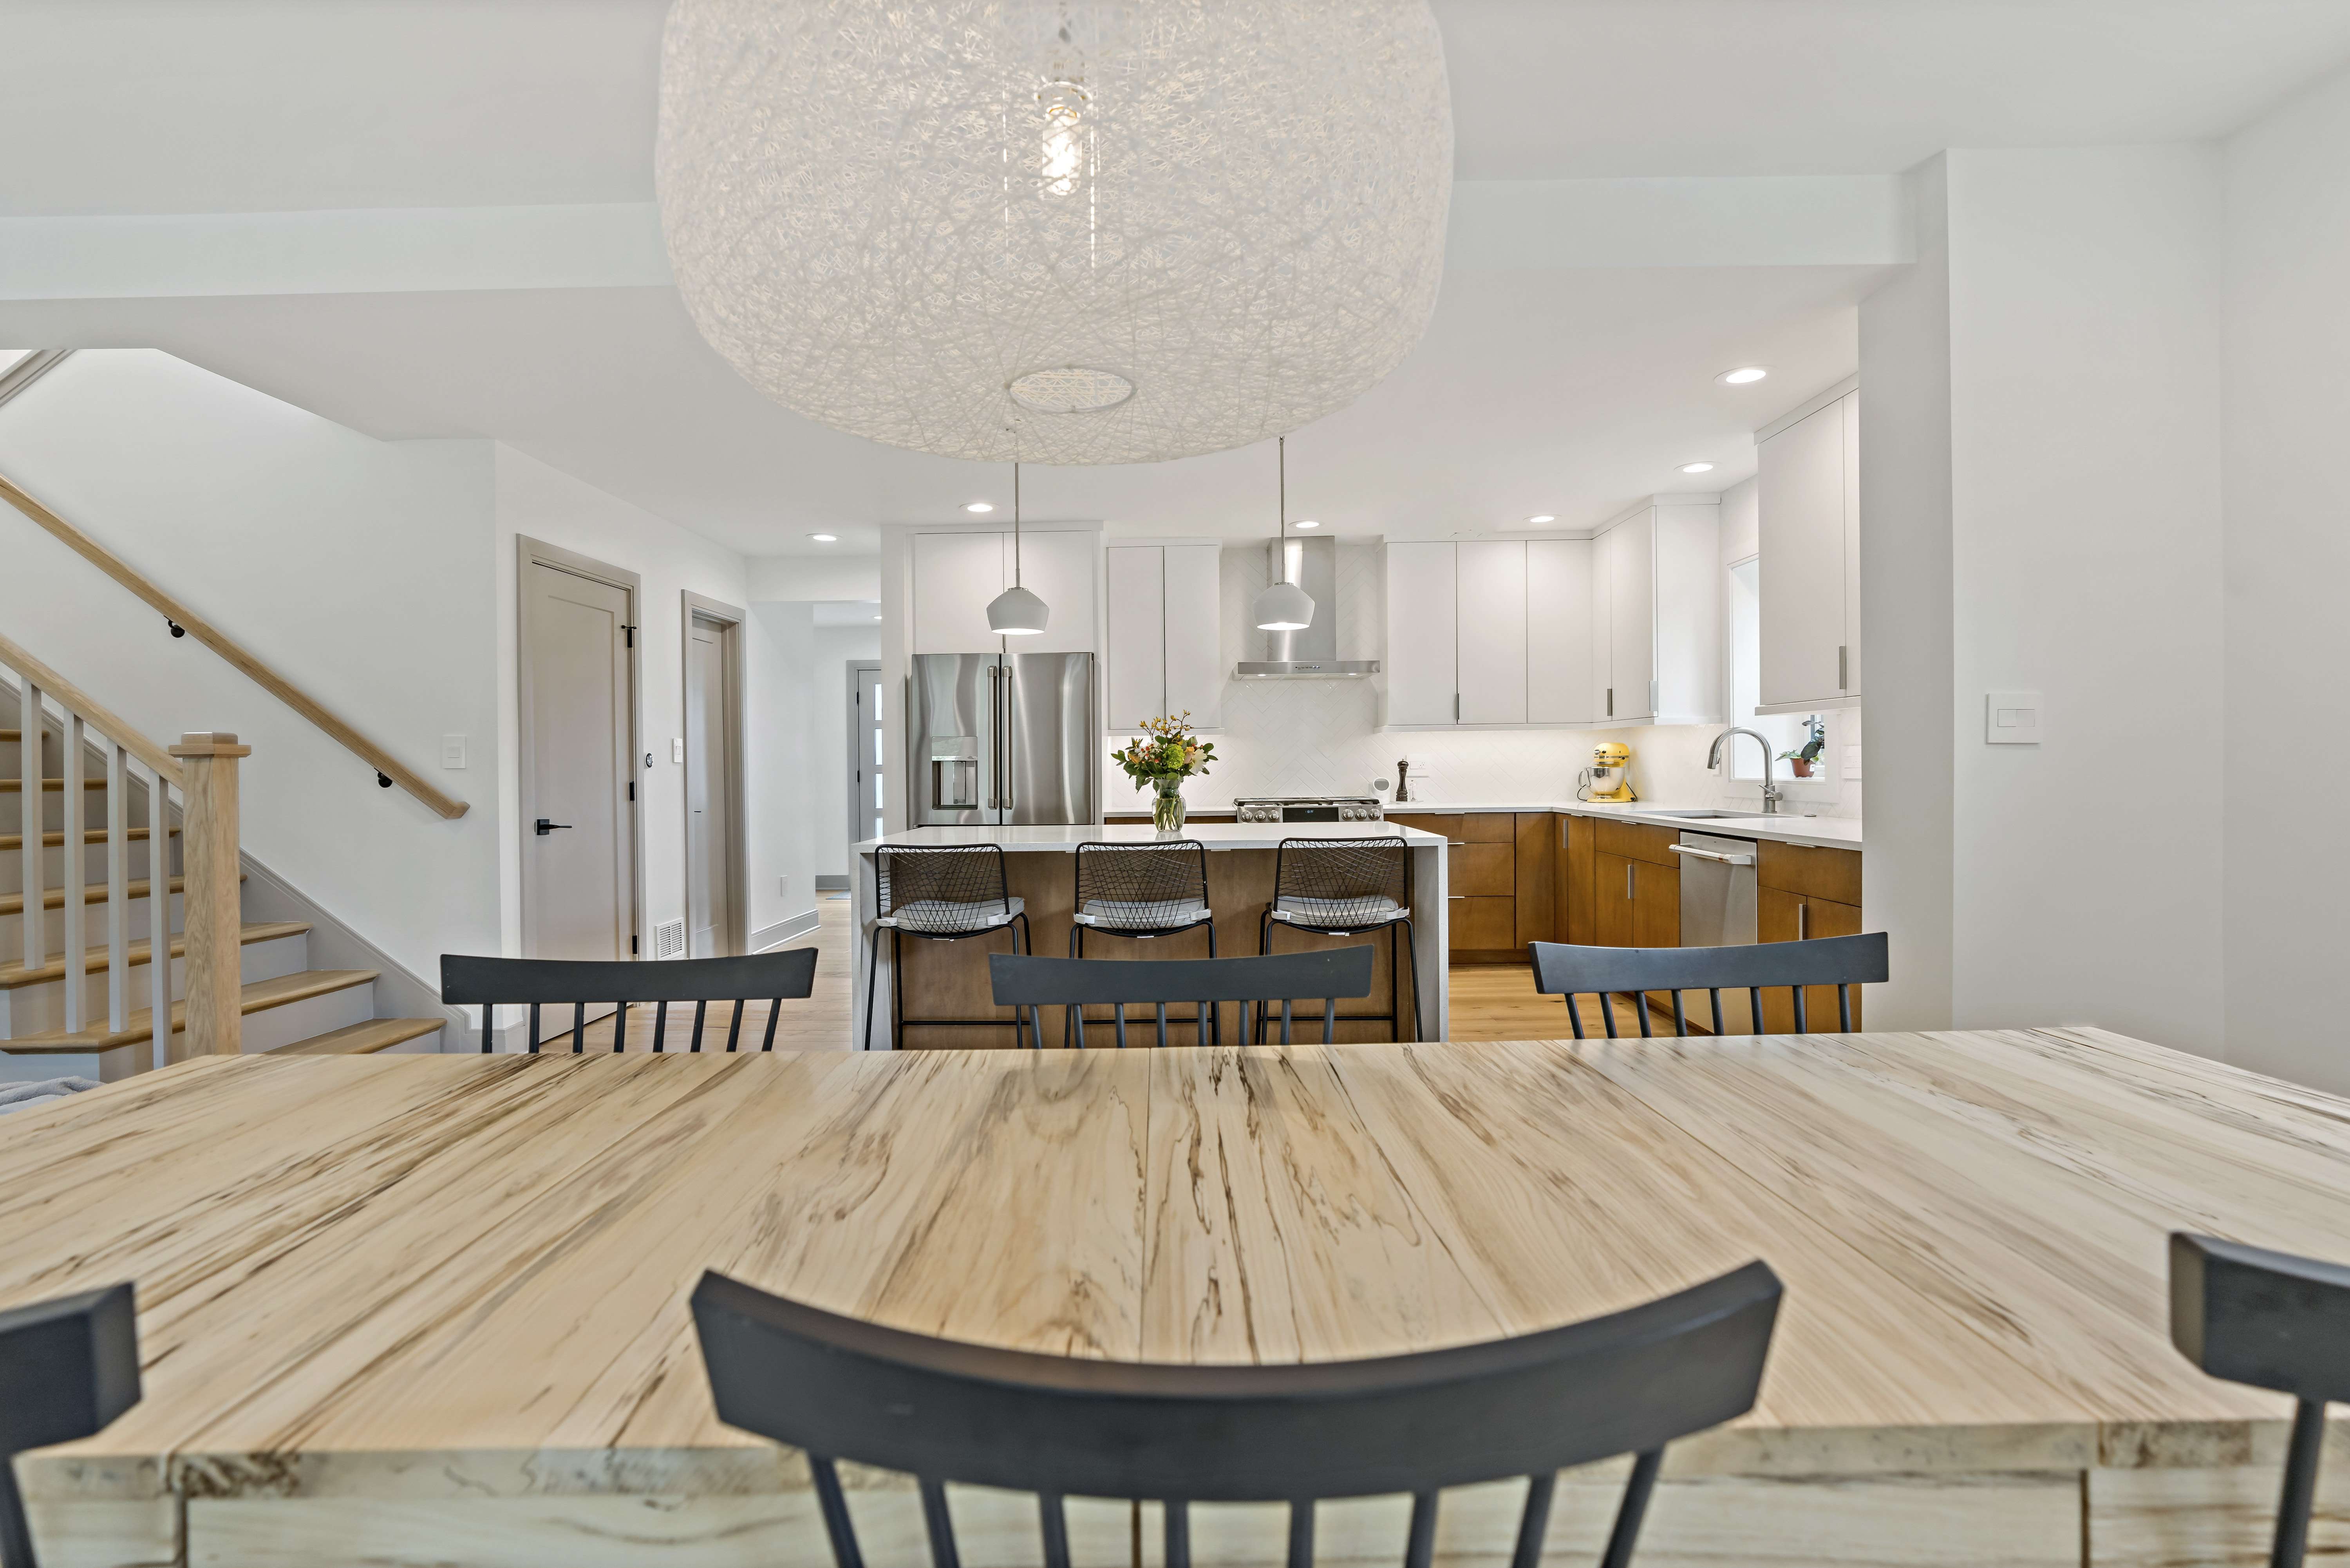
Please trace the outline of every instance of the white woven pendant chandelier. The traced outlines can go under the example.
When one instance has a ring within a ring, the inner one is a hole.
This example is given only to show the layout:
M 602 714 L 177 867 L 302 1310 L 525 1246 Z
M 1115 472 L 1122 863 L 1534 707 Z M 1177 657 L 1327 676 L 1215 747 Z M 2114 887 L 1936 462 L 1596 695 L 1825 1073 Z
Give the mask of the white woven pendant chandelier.
M 887 443 L 963 459 L 1077 463 L 1147 462 L 1223 450 L 1277 435 L 1348 403 L 1390 371 L 1422 335 L 1438 291 L 1451 185 L 1453 140 L 1440 39 L 1424 0 L 674 0 L 665 34 L 656 177 L 671 260 L 687 307 L 705 337 L 754 386 L 810 419 Z

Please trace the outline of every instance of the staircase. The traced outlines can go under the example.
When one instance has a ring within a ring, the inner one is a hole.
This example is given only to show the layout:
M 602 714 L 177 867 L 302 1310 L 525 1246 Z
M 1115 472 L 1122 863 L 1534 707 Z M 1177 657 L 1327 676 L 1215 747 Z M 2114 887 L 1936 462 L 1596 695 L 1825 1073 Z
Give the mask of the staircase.
M 376 971 L 311 969 L 307 923 L 246 919 L 235 839 L 236 766 L 244 751 L 232 737 L 195 736 L 168 752 L 129 732 L 123 722 L 22 649 L 0 637 L 0 668 L 14 675 L 16 690 L 0 711 L 0 1077 L 17 1079 L 76 1074 L 114 1080 L 195 1055 L 233 1052 L 313 1055 L 439 1050 L 444 1018 L 377 1017 Z

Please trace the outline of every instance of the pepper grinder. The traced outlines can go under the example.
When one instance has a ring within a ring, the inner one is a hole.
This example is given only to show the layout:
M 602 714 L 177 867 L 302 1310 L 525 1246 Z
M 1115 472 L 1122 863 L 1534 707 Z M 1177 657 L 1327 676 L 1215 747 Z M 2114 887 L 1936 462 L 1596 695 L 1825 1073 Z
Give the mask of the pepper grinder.
M 1399 760 L 1397 765 L 1397 785 L 1394 799 L 1399 804 L 1408 802 L 1410 798 L 1408 775 L 1409 770 L 1409 760 Z

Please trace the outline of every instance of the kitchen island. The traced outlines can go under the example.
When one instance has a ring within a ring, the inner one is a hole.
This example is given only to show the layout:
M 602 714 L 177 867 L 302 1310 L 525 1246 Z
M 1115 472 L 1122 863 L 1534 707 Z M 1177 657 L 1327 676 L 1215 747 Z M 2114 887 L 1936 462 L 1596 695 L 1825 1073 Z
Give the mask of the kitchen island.
M 1256 954 L 1263 914 L 1271 901 L 1277 846 L 1286 838 L 1401 838 L 1409 846 L 1413 960 L 1406 960 L 1401 1004 L 1408 1016 L 1416 1008 L 1423 1039 L 1447 1038 L 1448 868 L 1442 836 L 1393 824 L 1191 824 L 1175 837 L 1200 843 L 1208 850 L 1209 893 L 1219 957 Z M 887 937 L 878 944 L 879 972 L 875 976 L 876 850 L 889 846 L 997 845 L 1003 849 L 1009 894 L 1023 900 L 1036 953 L 1067 955 L 1075 897 L 1075 848 L 1082 843 L 1154 844 L 1167 839 L 1146 824 L 1105 826 L 918 828 L 856 844 L 852 895 L 855 953 L 853 1039 L 866 1041 L 868 991 L 881 1017 L 870 1033 L 875 1049 L 890 1048 L 890 994 L 899 981 Z M 1001 1026 L 910 1026 L 903 1044 L 914 1048 L 1011 1047 L 1013 1011 L 992 1003 L 984 952 L 1012 950 L 1008 935 L 993 934 L 954 941 L 908 939 L 904 943 L 903 1010 L 908 1017 L 1001 1018 Z M 1293 929 L 1274 939 L 1277 951 L 1369 945 L 1376 950 L 1369 999 L 1340 1005 L 1340 1043 L 1397 1039 L 1388 1023 L 1347 1023 L 1347 1013 L 1384 1012 L 1392 993 L 1389 934 L 1328 939 Z M 1193 958 L 1208 956 L 1205 939 L 1189 934 L 1152 939 L 1087 938 L 1088 957 Z M 1177 1032 L 1170 1020 L 1170 1041 L 1195 1044 L 1188 1023 Z M 1062 1025 L 1056 1010 L 1045 1010 L 1048 1040 Z M 1237 1010 L 1227 1010 L 1226 1028 L 1237 1027 Z

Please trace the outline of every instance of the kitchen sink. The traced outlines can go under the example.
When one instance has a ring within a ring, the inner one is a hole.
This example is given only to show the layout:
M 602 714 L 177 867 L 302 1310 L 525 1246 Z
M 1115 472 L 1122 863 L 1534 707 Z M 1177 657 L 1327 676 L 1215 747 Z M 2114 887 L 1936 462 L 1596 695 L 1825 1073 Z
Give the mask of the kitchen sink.
M 1679 819 L 1746 819 L 1758 814 L 1735 811 L 1707 809 L 1650 811 L 1646 815 Z

